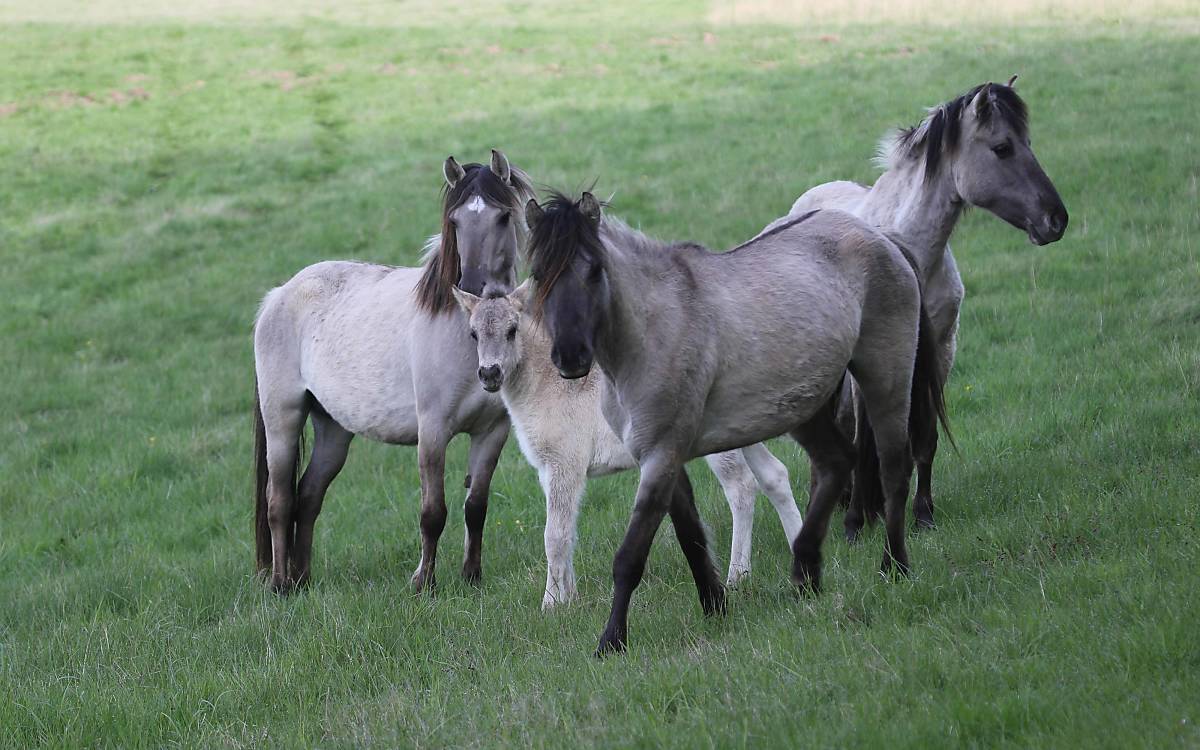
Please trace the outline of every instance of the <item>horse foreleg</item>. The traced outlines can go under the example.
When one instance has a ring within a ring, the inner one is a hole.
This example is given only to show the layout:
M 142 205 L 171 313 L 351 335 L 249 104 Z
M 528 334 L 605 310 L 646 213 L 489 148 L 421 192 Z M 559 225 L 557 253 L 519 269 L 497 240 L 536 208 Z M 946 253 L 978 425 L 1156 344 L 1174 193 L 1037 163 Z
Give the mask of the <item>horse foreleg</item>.
M 465 535 L 462 577 L 469 582 L 478 583 L 481 579 L 481 556 L 483 532 L 487 511 L 491 480 L 509 432 L 509 423 L 506 417 L 486 432 L 471 436 L 468 463 L 468 493 L 465 503 Z
M 685 468 L 681 466 L 673 489 L 669 511 L 676 536 L 691 569 L 704 614 L 709 616 L 725 613 L 725 593 L 720 581 L 708 546 L 707 535 L 696 509 L 693 490 Z
M 438 541 L 445 525 L 447 513 L 445 502 L 444 485 L 445 453 L 448 438 L 439 434 L 418 436 L 418 460 L 422 494 L 420 517 L 421 541 L 421 556 L 419 564 L 411 579 L 411 584 L 416 591 L 431 590 L 435 587 L 435 566 Z
M 544 543 L 547 562 L 547 576 L 542 608 L 548 610 L 558 605 L 568 603 L 577 598 L 577 587 L 573 563 L 573 554 L 576 537 L 578 515 L 586 483 L 587 466 L 566 465 L 556 460 L 551 460 L 539 473 L 546 500 L 546 524 L 544 534 Z
M 624 650 L 627 642 L 628 622 L 628 609 L 633 592 L 640 583 L 653 539 L 672 502 L 672 495 L 680 466 L 678 461 L 660 459 L 643 462 L 636 500 L 626 533 L 613 561 L 614 594 L 610 616 L 597 648 L 597 656 Z
M 304 585 L 309 581 L 314 525 L 322 507 L 324 498 L 330 485 L 344 465 L 353 435 L 342 427 L 321 409 L 314 406 L 311 416 L 314 429 L 314 442 L 312 456 L 298 486 L 296 506 L 294 510 L 295 536 L 290 555 L 291 576 L 297 585 Z

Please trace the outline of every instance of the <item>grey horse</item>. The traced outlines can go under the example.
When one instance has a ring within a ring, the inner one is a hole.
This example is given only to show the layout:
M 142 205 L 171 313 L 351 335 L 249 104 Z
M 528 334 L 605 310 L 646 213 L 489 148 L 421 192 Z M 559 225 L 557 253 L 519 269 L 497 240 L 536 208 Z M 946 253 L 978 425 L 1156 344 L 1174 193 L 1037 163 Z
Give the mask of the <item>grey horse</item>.
M 1033 244 L 1043 245 L 1060 240 L 1066 229 L 1069 216 L 1060 196 L 1033 153 L 1028 130 L 1026 106 L 1014 89 L 1015 75 L 1006 84 L 986 83 L 932 109 L 919 125 L 894 132 L 880 143 L 878 161 L 885 171 L 871 188 L 843 180 L 815 186 L 798 198 L 781 224 L 817 208 L 837 208 L 850 212 L 881 229 L 912 253 L 923 287 L 925 304 L 929 311 L 942 380 L 947 380 L 955 358 L 959 313 L 965 289 L 948 241 L 967 206 L 982 207 L 1025 233 Z M 860 414 L 858 442 L 866 448 L 850 507 L 845 519 L 846 537 L 855 541 L 867 517 L 881 514 L 882 505 L 869 448 L 871 434 Z M 912 508 L 918 527 L 933 527 L 932 467 L 938 443 L 935 437 L 916 458 L 917 486 Z M 842 423 L 855 424 L 849 397 L 843 401 Z
M 598 654 L 625 648 L 629 602 L 643 572 L 652 540 L 664 516 L 669 514 L 693 575 L 706 614 L 724 610 L 724 598 L 683 465 L 691 458 L 739 448 L 788 432 L 808 452 L 817 481 L 802 528 L 793 545 L 793 580 L 802 590 L 819 591 L 822 545 L 831 512 L 854 467 L 853 447 L 834 423 L 837 395 L 847 369 L 855 376 L 875 429 L 881 474 L 887 497 L 887 534 L 882 570 L 907 572 L 903 514 L 913 465 L 910 454 L 910 404 L 915 423 L 942 411 L 940 382 L 917 277 L 901 249 L 876 230 L 841 210 L 815 211 L 787 222 L 727 253 L 713 254 L 694 244 L 661 244 L 613 219 L 602 219 L 600 203 L 588 192 L 577 201 L 557 194 L 543 206 L 531 201 L 526 208 L 535 312 L 552 339 L 550 357 L 562 378 L 584 378 L 597 363 L 607 379 L 602 407 L 605 418 L 640 466 L 640 480 L 630 524 L 613 562 L 614 598 L 609 620 L 599 643 Z
M 466 318 L 451 295 L 457 284 L 476 294 L 509 292 L 515 286 L 517 251 L 524 232 L 520 208 L 533 194 L 529 179 L 496 150 L 489 165 L 459 165 L 452 156 L 444 162 L 443 231 L 429 241 L 422 268 L 399 268 L 355 262 L 321 262 L 304 269 L 264 298 L 254 328 L 255 371 L 256 541 L 258 568 L 270 571 L 270 586 L 281 593 L 309 580 L 313 529 L 328 487 L 344 465 L 352 437 L 357 434 L 386 443 L 417 445 L 421 488 L 421 559 L 411 582 L 417 590 L 433 587 L 437 544 L 446 520 L 444 480 L 445 450 L 452 437 L 463 432 L 470 436 L 464 578 L 477 581 L 481 574 L 481 546 L 491 478 L 510 428 L 502 399 L 479 389 L 475 343 L 468 338 Z M 312 419 L 315 438 L 310 463 L 297 484 L 299 441 L 306 418 Z

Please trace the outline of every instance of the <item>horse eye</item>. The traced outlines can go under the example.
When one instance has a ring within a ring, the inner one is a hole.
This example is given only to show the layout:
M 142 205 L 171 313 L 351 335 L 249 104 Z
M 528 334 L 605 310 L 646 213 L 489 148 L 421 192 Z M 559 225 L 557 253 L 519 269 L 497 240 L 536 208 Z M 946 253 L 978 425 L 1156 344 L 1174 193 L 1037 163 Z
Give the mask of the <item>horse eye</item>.
M 1013 148 L 1010 142 L 1005 142 L 992 147 L 993 152 L 999 159 L 1007 159 L 1013 155 Z
M 507 226 L 510 220 L 511 216 L 511 212 L 505 212 L 499 215 L 498 222 L 500 226 Z
M 471 339 L 476 341 L 478 340 L 478 336 L 476 331 L 471 329 L 470 333 L 470 337 Z
M 517 332 L 516 326 L 508 328 L 507 335 L 507 339 L 511 341 L 514 340 Z

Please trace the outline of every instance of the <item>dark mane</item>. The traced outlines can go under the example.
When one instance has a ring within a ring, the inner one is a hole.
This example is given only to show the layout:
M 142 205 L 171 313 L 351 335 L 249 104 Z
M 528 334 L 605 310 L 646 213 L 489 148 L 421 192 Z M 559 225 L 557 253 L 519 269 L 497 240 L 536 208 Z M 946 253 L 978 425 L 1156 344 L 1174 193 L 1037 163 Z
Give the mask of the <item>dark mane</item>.
M 439 246 L 425 261 L 423 273 L 415 289 L 417 306 L 434 315 L 453 309 L 455 304 L 451 289 L 458 284 L 460 276 L 460 259 L 454 230 L 450 223 L 450 214 L 473 196 L 478 195 L 491 206 L 508 209 L 520 213 L 524 199 L 532 196 L 534 191 L 527 175 L 515 167 L 510 168 L 511 186 L 505 183 L 486 164 L 470 163 L 463 166 L 465 175 L 452 187 L 445 183 L 442 188 L 443 206 L 442 227 Z M 523 222 L 517 222 L 518 229 Z
M 531 229 L 527 247 L 527 256 L 531 266 L 531 273 L 535 286 L 535 296 L 532 308 L 535 317 L 540 318 L 545 301 L 559 279 L 575 258 L 581 255 L 603 262 L 605 253 L 598 229 L 579 208 L 578 202 L 559 192 L 555 192 L 541 205 L 543 212 L 542 216 Z
M 987 87 L 992 95 L 992 105 L 977 113 L 979 120 L 986 125 L 994 115 L 1011 127 L 1023 138 L 1027 136 L 1028 129 L 1026 105 L 1013 88 L 1002 84 L 986 83 L 976 87 L 956 98 L 937 107 L 918 125 L 900 130 L 897 134 L 891 148 L 897 154 L 918 156 L 924 151 L 926 180 L 935 176 L 940 166 L 942 154 L 953 150 L 958 146 L 961 135 L 963 113 L 978 94 Z

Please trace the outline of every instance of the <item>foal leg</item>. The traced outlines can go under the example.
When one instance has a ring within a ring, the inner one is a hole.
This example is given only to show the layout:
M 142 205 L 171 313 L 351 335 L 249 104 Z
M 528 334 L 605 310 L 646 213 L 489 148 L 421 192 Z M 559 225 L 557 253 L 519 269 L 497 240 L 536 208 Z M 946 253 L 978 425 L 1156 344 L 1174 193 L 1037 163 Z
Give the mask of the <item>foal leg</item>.
M 771 453 L 765 443 L 758 443 L 741 449 L 742 455 L 755 477 L 759 490 L 765 494 L 772 504 L 779 518 L 790 548 L 802 528 L 803 520 L 791 489 L 789 472 L 784 464 Z
M 577 586 L 573 563 L 573 551 L 576 540 L 577 521 L 587 477 L 587 466 L 564 462 L 553 457 L 538 473 L 546 497 L 546 524 L 544 534 L 544 542 L 547 561 L 547 576 L 542 608 L 548 610 L 560 604 L 569 603 L 577 598 Z
M 731 552 L 726 585 L 732 587 L 749 575 L 751 568 L 751 543 L 756 486 L 754 475 L 739 451 L 729 451 L 706 456 L 705 460 L 721 485 L 731 511 L 733 523 Z
M 678 461 L 657 457 L 643 463 L 635 504 L 625 536 L 614 558 L 613 565 L 614 592 L 610 616 L 597 648 L 597 657 L 626 648 L 628 609 L 632 594 L 641 581 L 652 540 L 671 504 L 674 487 L 680 467 Z
M 447 514 L 444 489 L 445 454 L 449 438 L 439 432 L 418 435 L 418 461 L 421 484 L 421 511 L 420 518 L 421 540 L 421 556 L 419 564 L 410 581 L 414 591 L 433 590 L 435 583 L 435 564 L 438 541 L 445 525 Z
M 707 535 L 696 509 L 693 490 L 685 468 L 681 466 L 673 490 L 669 512 L 676 535 L 693 575 L 703 612 L 708 616 L 725 613 L 725 596 L 708 546 Z
M 821 548 L 832 512 L 843 492 L 852 471 L 854 454 L 853 446 L 837 427 L 834 418 L 834 403 L 832 399 L 806 423 L 790 433 L 809 455 L 813 474 L 813 489 L 807 513 L 793 545 L 793 583 L 804 592 L 818 593 L 821 585 Z
M 314 427 L 314 445 L 311 459 L 298 485 L 297 502 L 294 512 L 295 526 L 295 536 L 290 556 L 292 578 L 299 587 L 305 585 L 310 577 L 310 571 L 314 524 L 321 510 L 324 498 L 329 486 L 344 465 L 353 435 L 335 421 L 320 406 L 314 406 L 310 416 Z
M 481 578 L 481 554 L 483 530 L 486 517 L 491 480 L 509 432 L 509 421 L 505 418 L 492 426 L 488 431 L 471 436 L 468 463 L 468 493 L 465 503 L 465 541 L 462 577 L 470 583 L 478 583 Z

